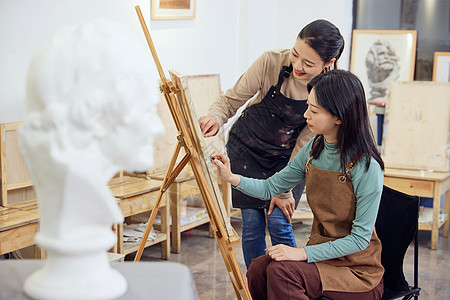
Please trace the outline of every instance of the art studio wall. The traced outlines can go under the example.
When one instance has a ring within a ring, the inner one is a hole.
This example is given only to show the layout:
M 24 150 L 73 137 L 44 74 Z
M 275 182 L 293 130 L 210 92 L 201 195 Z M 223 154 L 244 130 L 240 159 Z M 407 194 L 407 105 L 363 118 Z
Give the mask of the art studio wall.
M 97 17 L 103 17 L 123 22 L 136 30 L 136 34 L 142 37 L 142 43 L 146 44 L 134 8 L 135 4 L 140 6 L 148 25 L 163 68 L 167 72 L 172 69 L 186 75 L 201 74 L 220 74 L 222 91 L 231 87 L 240 74 L 266 49 L 287 47 L 291 48 L 301 28 L 311 21 L 320 18 L 329 20 L 339 27 L 346 42 L 346 48 L 341 58 L 340 67 L 348 70 L 351 39 L 352 13 L 352 0 L 323 0 L 309 1 L 287 0 L 280 1 L 264 0 L 196 0 L 196 11 L 195 18 L 191 20 L 150 20 L 150 1 L 108 0 L 39 0 L 1 0 L 0 7 L 0 123 L 22 121 L 25 116 L 25 104 L 26 72 L 33 53 L 37 50 L 38 46 L 60 27 L 81 22 Z

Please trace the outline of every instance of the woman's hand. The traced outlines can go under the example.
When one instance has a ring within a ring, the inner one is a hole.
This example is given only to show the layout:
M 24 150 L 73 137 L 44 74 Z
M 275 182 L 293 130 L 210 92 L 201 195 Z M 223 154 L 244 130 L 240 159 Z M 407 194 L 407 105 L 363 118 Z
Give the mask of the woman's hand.
M 228 157 L 226 155 L 222 154 L 212 154 L 211 157 L 212 163 L 217 167 L 219 175 L 226 181 L 235 186 L 239 185 L 240 181 L 240 176 L 236 175 L 231 172 L 230 161 Z
M 277 244 L 279 245 L 272 246 L 265 250 L 267 255 L 269 256 L 276 261 L 290 260 L 297 261 L 306 261 L 307 257 L 306 252 L 304 248 L 296 248 L 292 247 L 282 244 Z
M 295 206 L 295 200 L 292 196 L 284 198 L 279 195 L 272 198 L 268 211 L 269 216 L 271 214 L 276 204 L 284 214 L 289 223 L 290 221 L 291 223 L 292 215 L 294 214 Z
M 209 137 L 213 136 L 218 132 L 219 128 L 218 122 L 217 121 L 215 117 L 209 116 L 203 116 L 198 119 L 199 123 L 202 133 L 204 137 Z
M 386 97 L 377 97 L 372 99 L 368 102 L 369 104 L 381 107 L 385 107 L 387 99 Z

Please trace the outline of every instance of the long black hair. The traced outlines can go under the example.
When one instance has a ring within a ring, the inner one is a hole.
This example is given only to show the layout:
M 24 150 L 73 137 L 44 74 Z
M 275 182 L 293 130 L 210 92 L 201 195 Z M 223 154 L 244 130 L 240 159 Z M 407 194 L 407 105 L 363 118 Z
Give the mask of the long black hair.
M 308 45 L 316 51 L 324 62 L 327 63 L 332 59 L 336 57 L 336 61 L 334 63 L 334 69 L 337 69 L 337 61 L 340 57 L 343 51 L 344 47 L 344 40 L 338 28 L 330 22 L 326 20 L 319 19 L 312 22 L 307 25 L 302 29 L 298 35 L 298 38 L 304 41 Z
M 342 122 L 338 130 L 336 144 L 340 151 L 340 164 L 344 171 L 348 162 L 357 156 L 366 159 L 366 171 L 368 170 L 372 156 L 379 163 L 382 169 L 384 169 L 384 164 L 379 154 L 375 144 L 373 134 L 370 126 L 364 89 L 358 77 L 350 72 L 342 70 L 333 70 L 314 77 L 306 86 L 310 94 L 313 87 L 318 104 Z M 316 145 L 312 152 L 313 158 L 318 158 L 324 146 L 324 139 L 323 135 L 316 136 Z

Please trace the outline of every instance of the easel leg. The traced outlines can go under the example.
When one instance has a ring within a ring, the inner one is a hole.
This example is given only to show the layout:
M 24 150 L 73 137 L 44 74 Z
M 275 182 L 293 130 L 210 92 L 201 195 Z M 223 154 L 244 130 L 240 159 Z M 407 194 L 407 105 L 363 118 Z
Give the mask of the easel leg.
M 234 289 L 237 297 L 237 299 L 248 300 L 252 299 L 248 288 L 245 283 L 246 281 L 241 271 L 235 255 L 230 242 L 226 237 L 220 237 L 222 238 L 217 237 L 218 244 L 223 256 L 224 260 L 226 266 Z
M 116 241 L 115 245 L 107 252 L 115 253 L 119 253 L 118 250 L 119 239 L 118 234 L 118 226 L 120 225 L 116 224 L 113 224 L 112 227 L 112 229 L 114 233 L 116 236 Z
M 209 226 L 209 237 L 213 238 L 215 236 L 214 231 L 214 230 L 211 224 Z
M 449 216 L 450 210 L 450 191 L 447 190 L 446 192 L 445 203 L 445 211 L 444 211 L 447 217 L 447 221 L 445 223 L 443 227 L 443 236 L 447 238 L 448 238 L 449 227 L 450 219 L 450 214 Z
M 180 253 L 181 243 L 181 239 L 180 216 L 180 204 L 179 200 L 180 186 L 180 182 L 175 182 L 169 187 L 168 194 L 168 200 L 170 203 L 172 222 L 171 226 L 171 230 L 172 252 L 175 253 Z
M 170 218 L 169 214 L 170 210 L 170 205 L 168 200 L 166 197 L 166 206 L 162 207 L 161 210 L 161 232 L 162 232 L 166 233 L 166 240 L 161 243 L 161 255 L 163 259 L 168 260 L 170 257 L 170 224 L 169 226 Z
M 181 148 L 181 144 L 178 143 L 175 150 L 170 164 L 162 185 L 159 192 L 158 197 L 153 208 L 142 239 L 134 260 L 135 262 L 140 261 L 147 240 L 156 217 L 156 215 L 160 207 L 162 197 L 165 191 L 169 188 L 172 183 L 190 160 L 190 154 L 186 150 L 186 154 L 176 167 L 174 168 L 177 158 Z
M 440 184 L 436 182 L 435 183 L 433 199 L 433 219 L 432 223 L 431 240 L 431 249 L 436 251 L 437 247 L 439 234 L 439 221 L 440 199 Z

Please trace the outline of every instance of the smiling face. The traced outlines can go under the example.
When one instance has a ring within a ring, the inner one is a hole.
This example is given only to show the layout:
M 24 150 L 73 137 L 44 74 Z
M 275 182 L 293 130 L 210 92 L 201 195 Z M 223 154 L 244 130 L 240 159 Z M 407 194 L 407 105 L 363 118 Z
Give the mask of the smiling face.
M 339 127 L 342 123 L 338 118 L 326 110 L 319 104 L 318 104 L 314 88 L 313 88 L 310 93 L 307 100 L 308 108 L 304 114 L 307 122 L 307 125 L 314 134 L 322 134 L 327 142 L 332 144 L 336 142 L 337 138 L 336 138 Z
M 309 80 L 318 75 L 323 71 L 325 67 L 329 67 L 335 60 L 334 58 L 328 63 L 323 62 L 321 58 L 317 52 L 310 46 L 301 39 L 297 39 L 294 46 L 291 50 L 289 58 L 292 65 L 293 69 L 294 78 L 300 79 Z

